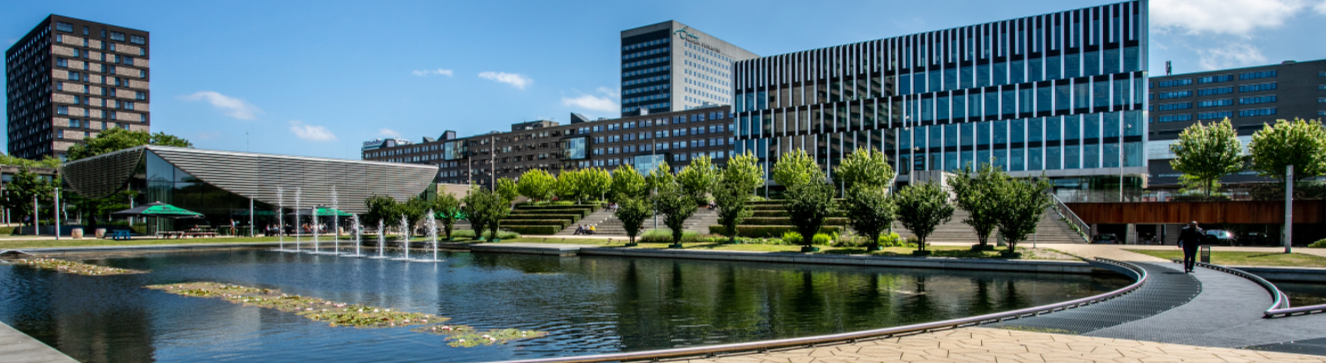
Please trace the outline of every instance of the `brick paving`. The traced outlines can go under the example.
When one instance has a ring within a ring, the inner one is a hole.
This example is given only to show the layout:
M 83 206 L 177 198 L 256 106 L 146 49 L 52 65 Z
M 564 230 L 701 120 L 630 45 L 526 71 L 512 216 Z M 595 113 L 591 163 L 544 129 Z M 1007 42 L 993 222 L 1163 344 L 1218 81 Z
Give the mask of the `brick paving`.
M 1252 350 L 1205 347 L 1131 340 L 974 327 L 903 337 L 760 353 L 727 355 L 714 358 L 688 360 L 688 362 L 717 362 L 721 363 L 770 362 L 805 363 L 810 362 L 1087 362 L 1326 362 L 1326 357 Z

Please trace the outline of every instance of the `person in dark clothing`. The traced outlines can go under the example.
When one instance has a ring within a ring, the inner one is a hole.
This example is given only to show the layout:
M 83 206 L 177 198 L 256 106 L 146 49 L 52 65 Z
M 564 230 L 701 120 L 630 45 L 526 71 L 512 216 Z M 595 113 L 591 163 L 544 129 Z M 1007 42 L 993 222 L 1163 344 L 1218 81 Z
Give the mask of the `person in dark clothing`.
M 1185 273 L 1189 273 L 1193 271 L 1196 255 L 1199 247 L 1204 237 L 1204 231 L 1198 225 L 1196 221 L 1191 221 L 1189 225 L 1181 231 L 1178 241 L 1179 246 L 1183 249 L 1184 255 L 1184 261 Z

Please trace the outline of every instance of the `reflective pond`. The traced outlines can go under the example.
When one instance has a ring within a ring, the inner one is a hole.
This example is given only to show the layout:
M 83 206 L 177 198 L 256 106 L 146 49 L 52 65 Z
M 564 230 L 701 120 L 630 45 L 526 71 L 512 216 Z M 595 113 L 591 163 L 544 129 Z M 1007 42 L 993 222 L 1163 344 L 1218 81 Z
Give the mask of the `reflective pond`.
M 61 257 L 101 265 L 151 271 L 142 275 L 80 276 L 0 263 L 0 320 L 84 362 L 200 361 L 442 361 L 467 362 L 644 350 L 816 335 L 925 322 L 1028 307 L 1092 295 L 1125 286 L 1130 281 L 1119 275 L 1074 275 L 727 262 L 672 259 L 545 256 L 448 252 L 440 264 L 273 252 L 254 249 Z M 478 329 L 516 329 L 546 331 L 548 336 L 494 346 L 448 347 L 445 336 L 413 332 L 408 328 L 333 327 L 292 313 L 231 303 L 223 300 L 181 296 L 143 288 L 147 285 L 207 281 L 266 288 L 328 300 L 439 315 Z

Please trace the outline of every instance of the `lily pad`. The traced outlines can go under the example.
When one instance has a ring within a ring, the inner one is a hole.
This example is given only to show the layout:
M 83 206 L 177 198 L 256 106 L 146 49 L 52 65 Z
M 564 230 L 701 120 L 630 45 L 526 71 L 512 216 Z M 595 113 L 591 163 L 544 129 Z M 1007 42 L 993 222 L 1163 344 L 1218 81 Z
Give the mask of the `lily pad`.
M 87 276 L 106 276 L 149 273 L 148 271 L 136 270 L 94 265 L 80 262 L 64 260 L 52 258 L 25 258 L 12 261 L 13 263 L 42 269 Z

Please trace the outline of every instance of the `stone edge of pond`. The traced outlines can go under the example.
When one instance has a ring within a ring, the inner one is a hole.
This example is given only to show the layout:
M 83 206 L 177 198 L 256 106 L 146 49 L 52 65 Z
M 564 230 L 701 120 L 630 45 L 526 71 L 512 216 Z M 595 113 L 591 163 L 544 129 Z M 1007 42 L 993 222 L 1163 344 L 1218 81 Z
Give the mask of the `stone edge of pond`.
M 0 357 L 4 357 L 6 361 L 61 363 L 77 363 L 78 361 L 64 353 L 0 321 Z

